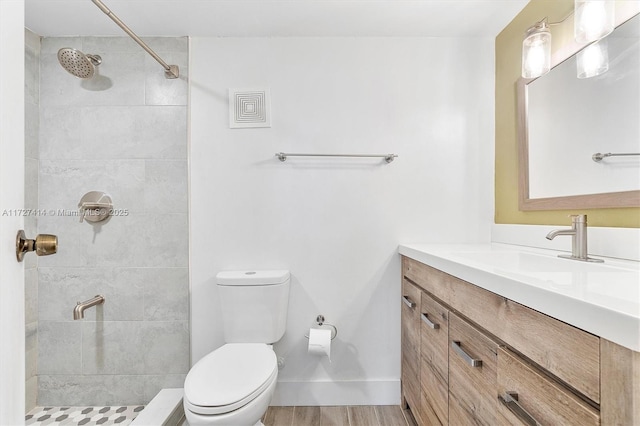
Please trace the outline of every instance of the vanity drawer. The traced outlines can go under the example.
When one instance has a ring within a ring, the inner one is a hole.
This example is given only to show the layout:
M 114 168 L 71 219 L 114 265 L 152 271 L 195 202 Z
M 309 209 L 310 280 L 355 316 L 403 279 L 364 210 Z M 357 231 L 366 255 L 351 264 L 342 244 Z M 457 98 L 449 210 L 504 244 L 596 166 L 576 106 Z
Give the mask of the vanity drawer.
M 419 373 L 420 335 L 420 312 L 421 292 L 419 288 L 403 279 L 402 294 L 401 317 L 402 350 L 406 355 L 409 366 L 417 373 Z
M 449 313 L 448 309 L 438 302 L 425 292 L 422 292 L 420 315 L 421 323 L 421 360 L 420 371 L 421 395 L 422 401 L 420 409 L 422 419 L 426 424 L 435 426 L 448 424 L 448 350 L 449 323 L 448 319 Z
M 449 313 L 448 309 L 436 301 L 423 291 L 421 299 L 420 319 L 421 335 L 421 355 L 423 362 L 431 364 L 436 375 L 446 382 L 448 374 L 448 343 Z
M 497 355 L 498 343 L 469 323 L 454 313 L 449 314 L 449 425 L 483 425 L 492 426 L 496 424 L 497 400 L 495 396 L 497 384 Z
M 420 289 L 404 279 L 402 284 L 401 307 L 401 373 L 402 395 L 411 408 L 414 415 L 419 419 L 419 407 L 421 402 L 420 393 L 420 299 L 421 292 Z
M 515 349 L 595 402 L 600 404 L 600 343 L 598 337 L 472 284 L 416 261 L 405 257 L 403 261 L 403 272 L 404 276 L 448 305 L 485 329 Z
M 498 351 L 498 424 L 511 425 L 526 425 L 535 424 L 533 420 L 542 425 L 558 425 L 595 426 L 600 424 L 600 415 L 598 411 L 580 399 L 570 390 L 561 384 L 543 374 L 536 368 L 523 360 L 506 348 L 500 347 Z

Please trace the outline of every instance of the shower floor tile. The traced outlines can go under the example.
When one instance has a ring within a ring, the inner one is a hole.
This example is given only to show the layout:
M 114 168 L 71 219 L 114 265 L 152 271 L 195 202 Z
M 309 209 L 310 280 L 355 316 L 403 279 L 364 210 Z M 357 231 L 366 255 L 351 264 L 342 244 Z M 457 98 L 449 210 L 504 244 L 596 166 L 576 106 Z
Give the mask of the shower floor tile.
M 107 426 L 114 425 L 129 425 L 145 406 L 99 406 L 97 407 L 37 407 L 30 411 L 25 417 L 25 424 L 42 426 L 47 425 L 88 425 L 86 426 L 101 425 Z

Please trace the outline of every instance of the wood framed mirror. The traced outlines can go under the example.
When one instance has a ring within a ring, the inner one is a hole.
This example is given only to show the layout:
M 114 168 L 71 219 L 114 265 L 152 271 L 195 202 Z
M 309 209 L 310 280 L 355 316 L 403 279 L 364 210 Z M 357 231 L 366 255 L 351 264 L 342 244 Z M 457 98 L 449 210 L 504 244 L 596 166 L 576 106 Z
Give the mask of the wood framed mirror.
M 545 210 L 640 207 L 640 155 L 613 156 L 597 162 L 592 158 L 595 153 L 640 153 L 640 10 L 630 10 L 618 17 L 616 30 L 603 40 L 607 43 L 610 68 L 604 74 L 586 79 L 578 79 L 576 69 L 576 56 L 586 46 L 568 43 L 554 54 L 552 72 L 536 79 L 521 79 L 517 82 L 519 171 L 519 210 Z

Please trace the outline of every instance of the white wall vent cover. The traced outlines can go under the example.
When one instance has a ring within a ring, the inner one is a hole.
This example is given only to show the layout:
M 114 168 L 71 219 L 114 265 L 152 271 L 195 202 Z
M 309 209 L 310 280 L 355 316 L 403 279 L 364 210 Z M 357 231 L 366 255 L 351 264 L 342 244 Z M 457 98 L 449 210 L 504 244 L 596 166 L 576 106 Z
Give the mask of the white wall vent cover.
M 269 89 L 229 89 L 229 128 L 250 128 L 271 127 L 270 100 L 270 93 Z

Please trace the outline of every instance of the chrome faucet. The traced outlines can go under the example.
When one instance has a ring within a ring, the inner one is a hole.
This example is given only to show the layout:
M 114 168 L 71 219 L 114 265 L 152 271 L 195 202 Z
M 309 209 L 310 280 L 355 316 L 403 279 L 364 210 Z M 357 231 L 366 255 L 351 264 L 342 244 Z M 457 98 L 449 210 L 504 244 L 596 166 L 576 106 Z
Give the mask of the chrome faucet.
M 82 302 L 77 302 L 77 304 L 73 310 L 73 316 L 74 320 L 83 319 L 84 317 L 84 311 L 89 308 L 101 304 L 103 304 L 105 300 L 104 296 L 100 295 L 96 295 L 95 297 L 86 301 Z
M 559 257 L 582 261 L 593 262 L 605 262 L 602 260 L 588 257 L 587 246 L 587 215 L 569 215 L 572 219 L 572 225 L 571 229 L 562 229 L 549 232 L 546 237 L 548 240 L 552 240 L 559 235 L 570 235 L 572 238 L 572 255 L 557 255 Z

